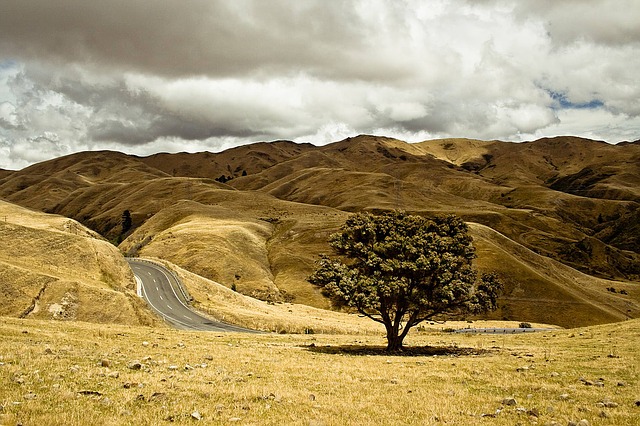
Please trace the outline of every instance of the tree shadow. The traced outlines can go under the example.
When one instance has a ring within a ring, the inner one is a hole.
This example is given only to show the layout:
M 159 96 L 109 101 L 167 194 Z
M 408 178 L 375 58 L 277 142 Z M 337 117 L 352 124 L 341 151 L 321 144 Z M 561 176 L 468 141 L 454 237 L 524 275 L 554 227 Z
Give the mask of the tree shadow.
M 316 346 L 313 342 L 309 345 L 302 346 L 311 352 L 316 353 L 358 356 L 398 356 L 407 357 L 430 356 L 446 356 L 450 357 L 486 355 L 492 353 L 492 350 L 465 347 L 451 346 L 407 346 L 402 349 L 404 350 L 388 352 L 385 346 L 352 345 L 322 346 Z

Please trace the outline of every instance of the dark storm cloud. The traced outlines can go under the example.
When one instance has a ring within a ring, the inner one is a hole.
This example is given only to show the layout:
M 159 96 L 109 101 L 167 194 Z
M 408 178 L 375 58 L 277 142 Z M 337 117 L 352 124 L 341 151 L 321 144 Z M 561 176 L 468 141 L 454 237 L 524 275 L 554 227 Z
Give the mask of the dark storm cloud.
M 395 61 L 388 61 L 384 57 L 371 55 L 372 22 L 363 22 L 363 16 L 357 13 L 357 2 L 343 1 L 240 1 L 184 0 L 179 2 L 135 1 L 112 0 L 107 2 L 79 0 L 41 1 L 35 0 L 5 1 L 0 6 L 0 50 L 6 54 L 63 64 L 74 63 L 172 77 L 199 75 L 218 77 L 258 74 L 286 73 L 302 71 L 332 78 L 396 78 L 402 71 Z M 379 45 L 382 54 L 389 47 Z M 400 24 L 393 31 L 404 31 Z

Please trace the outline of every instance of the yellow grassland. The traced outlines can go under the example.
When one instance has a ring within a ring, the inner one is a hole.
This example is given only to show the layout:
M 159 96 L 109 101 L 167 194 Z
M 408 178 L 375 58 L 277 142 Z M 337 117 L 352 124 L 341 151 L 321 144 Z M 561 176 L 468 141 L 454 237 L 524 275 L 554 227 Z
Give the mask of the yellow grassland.
M 467 425 L 566 424 L 584 419 L 593 425 L 637 426 L 640 370 L 639 320 L 572 330 L 559 330 L 523 335 L 465 335 L 426 330 L 409 334 L 407 345 L 426 354 L 429 346 L 436 355 L 390 356 L 380 352 L 385 340 L 379 335 L 299 335 L 186 332 L 169 329 L 0 318 L 0 424 L 101 425 L 216 424 L 303 425 L 431 425 L 452 424 Z M 141 369 L 128 368 L 137 360 Z M 514 406 L 504 402 L 513 397 Z

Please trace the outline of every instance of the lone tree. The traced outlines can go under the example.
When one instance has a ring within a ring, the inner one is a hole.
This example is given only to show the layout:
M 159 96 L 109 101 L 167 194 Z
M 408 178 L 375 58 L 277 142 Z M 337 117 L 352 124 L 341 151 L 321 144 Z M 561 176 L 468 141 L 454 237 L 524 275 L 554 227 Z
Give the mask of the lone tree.
M 425 320 L 480 313 L 496 309 L 498 295 L 502 287 L 494 274 L 483 274 L 480 278 L 472 266 L 475 250 L 466 224 L 454 215 L 429 219 L 400 212 L 394 212 L 381 215 L 365 213 L 355 214 L 348 219 L 339 232 L 330 236 L 330 243 L 334 250 L 344 261 L 322 256 L 315 271 L 309 278 L 309 282 L 323 287 L 328 294 L 357 309 L 360 313 L 385 325 L 388 351 L 402 350 L 403 341 L 410 329 Z
M 129 210 L 124 210 L 122 214 L 121 221 L 121 228 L 122 230 L 121 235 L 125 234 L 131 229 L 132 225 L 132 220 L 131 215 Z

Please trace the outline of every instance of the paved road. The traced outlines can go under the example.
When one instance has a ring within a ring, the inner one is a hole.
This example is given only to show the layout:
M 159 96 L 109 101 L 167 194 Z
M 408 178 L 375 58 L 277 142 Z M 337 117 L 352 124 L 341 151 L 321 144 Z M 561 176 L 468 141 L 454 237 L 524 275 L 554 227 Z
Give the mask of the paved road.
M 138 295 L 145 299 L 151 308 L 166 321 L 177 328 L 188 330 L 212 331 L 221 332 L 256 332 L 256 331 L 220 322 L 204 316 L 191 308 L 175 277 L 163 267 L 155 263 L 134 259 L 126 259 L 138 281 Z

